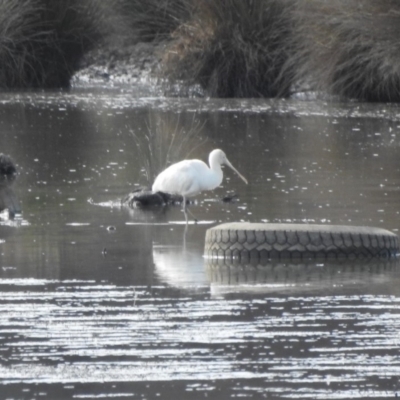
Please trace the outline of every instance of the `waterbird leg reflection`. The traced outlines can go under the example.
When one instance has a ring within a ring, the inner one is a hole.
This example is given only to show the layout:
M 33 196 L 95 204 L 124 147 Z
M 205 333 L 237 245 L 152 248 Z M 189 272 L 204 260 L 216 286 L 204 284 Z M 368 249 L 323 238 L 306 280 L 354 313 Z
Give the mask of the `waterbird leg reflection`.
M 136 302 L 137 296 L 136 289 L 134 286 L 133 291 L 133 305 L 135 308 L 136 304 Z
M 184 228 L 183 239 L 183 251 L 186 251 L 186 239 L 188 227 L 188 226 L 187 222 Z
M 183 210 L 185 217 L 186 223 L 186 227 L 188 224 L 187 208 L 186 200 L 186 198 L 184 195 L 183 197 Z
M 198 221 L 197 219 L 192 212 L 188 209 L 187 210 L 187 211 L 192 217 L 195 223 L 196 225 Z
M 187 226 L 188 224 L 188 216 L 187 214 L 189 213 L 193 219 L 196 224 L 198 221 L 196 217 L 194 215 L 187 207 L 187 201 L 186 196 L 182 196 L 183 198 L 183 211 L 185 216 L 186 224 Z

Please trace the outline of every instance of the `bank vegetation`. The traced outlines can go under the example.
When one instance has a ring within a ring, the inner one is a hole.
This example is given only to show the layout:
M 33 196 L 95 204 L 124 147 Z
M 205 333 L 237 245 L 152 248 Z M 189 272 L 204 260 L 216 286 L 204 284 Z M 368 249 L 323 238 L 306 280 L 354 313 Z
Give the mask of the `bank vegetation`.
M 208 95 L 219 97 L 268 97 L 289 96 L 296 91 L 311 91 L 368 101 L 400 101 L 400 3 L 396 0 L 377 1 L 373 0 L 184 0 L 0 0 L 0 88 L 29 88 L 68 87 L 72 76 L 82 65 L 84 59 L 94 50 L 104 58 L 115 49 L 127 48 L 144 43 L 156 53 L 157 65 L 153 73 L 170 82 L 180 82 L 185 85 L 199 84 Z

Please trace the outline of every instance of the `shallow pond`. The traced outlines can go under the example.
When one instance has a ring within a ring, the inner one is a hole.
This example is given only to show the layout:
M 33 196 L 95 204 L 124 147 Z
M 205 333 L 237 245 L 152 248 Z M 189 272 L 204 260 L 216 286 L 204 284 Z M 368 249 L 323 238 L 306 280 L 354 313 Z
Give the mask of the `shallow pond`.
M 226 221 L 321 223 L 376 226 L 398 232 L 400 181 L 400 106 L 394 105 L 257 100 L 179 99 L 152 97 L 142 92 L 123 90 L 75 90 L 65 93 L 13 93 L 0 95 L 0 151 L 14 156 L 20 173 L 15 187 L 23 207 L 22 220 L 0 222 L 0 371 L 1 399 L 158 398 L 226 398 L 235 397 L 276 399 L 297 398 L 321 399 L 394 397 L 400 390 L 399 332 L 400 328 L 400 270 L 397 262 L 288 264 L 282 263 L 260 266 L 209 265 L 203 257 L 205 229 Z M 199 221 L 186 228 L 180 206 L 146 211 L 121 207 L 118 200 L 140 185 L 148 185 L 164 164 L 189 157 L 207 159 L 209 151 L 218 147 L 223 148 L 234 166 L 250 181 L 247 186 L 227 169 L 222 187 L 199 195 L 190 209 Z M 238 194 L 236 202 L 222 203 L 221 197 Z

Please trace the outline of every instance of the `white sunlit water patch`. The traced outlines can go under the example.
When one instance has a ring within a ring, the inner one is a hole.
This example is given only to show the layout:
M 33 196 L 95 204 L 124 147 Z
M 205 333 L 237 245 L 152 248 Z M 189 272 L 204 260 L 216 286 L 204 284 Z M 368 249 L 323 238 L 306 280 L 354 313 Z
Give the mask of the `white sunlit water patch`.
M 312 296 L 284 296 L 233 294 L 226 298 L 210 297 L 206 286 L 191 294 L 173 296 L 167 287 L 126 287 L 98 284 L 88 281 L 52 281 L 36 279 L 8 280 L 2 279 L 0 286 L 8 286 L 9 290 L 0 292 L 0 356 L 3 362 L 0 368 L 2 384 L 81 384 L 90 383 L 200 381 L 202 386 L 187 384 L 188 391 L 215 391 L 219 381 L 230 380 L 242 383 L 235 391 L 248 394 L 260 392 L 287 398 L 297 394 L 304 398 L 335 398 L 334 393 L 351 394 L 354 386 L 363 391 L 365 399 L 383 391 L 386 383 L 400 376 L 400 362 L 394 349 L 398 347 L 398 332 L 400 328 L 400 298 L 393 296 L 362 296 L 340 295 L 316 297 Z M 291 386 L 304 389 L 292 391 Z M 261 381 L 269 384 L 260 387 Z

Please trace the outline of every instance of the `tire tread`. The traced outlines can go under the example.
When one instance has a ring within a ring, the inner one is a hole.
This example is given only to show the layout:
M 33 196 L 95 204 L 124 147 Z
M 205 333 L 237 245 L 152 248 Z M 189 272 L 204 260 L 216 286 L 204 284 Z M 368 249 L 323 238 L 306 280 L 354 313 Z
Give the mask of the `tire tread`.
M 259 258 L 321 258 L 373 258 L 392 258 L 398 255 L 399 249 L 399 239 L 394 233 L 380 228 L 352 227 L 333 225 L 273 224 L 232 223 L 219 225 L 208 230 L 206 234 L 205 247 L 205 256 L 210 258 L 239 259 L 245 260 Z

